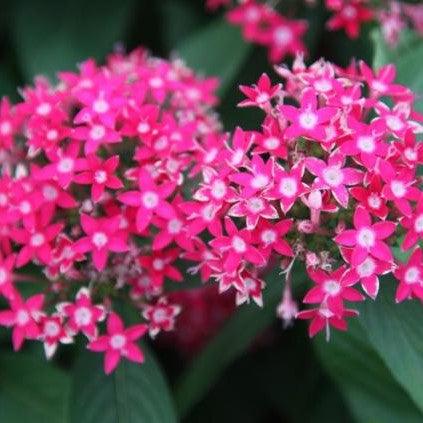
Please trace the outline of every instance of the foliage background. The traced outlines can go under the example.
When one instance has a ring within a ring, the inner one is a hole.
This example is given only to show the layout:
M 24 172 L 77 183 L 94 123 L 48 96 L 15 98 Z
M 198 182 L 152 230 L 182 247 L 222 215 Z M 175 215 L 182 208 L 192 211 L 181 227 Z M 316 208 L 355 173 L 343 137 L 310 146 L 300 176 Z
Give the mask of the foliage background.
M 40 345 L 29 345 L 19 354 L 11 354 L 10 336 L 5 329 L 0 329 L 0 422 L 89 422 L 233 422 L 423 422 L 423 308 L 417 303 L 393 305 L 392 280 L 384 281 L 381 294 L 376 303 L 361 306 L 361 315 L 346 334 L 335 333 L 328 345 L 320 337 L 311 343 L 302 324 L 285 331 L 275 317 L 275 307 L 280 297 L 280 277 L 276 274 L 268 277 L 264 311 L 254 306 L 243 306 L 226 324 L 222 331 L 190 363 L 184 360 L 174 351 L 150 345 L 147 363 L 140 367 L 124 363 L 112 377 L 105 377 L 101 370 L 101 357 L 83 352 L 79 345 L 61 349 L 53 363 L 46 365 Z M 90 56 L 100 60 L 117 45 L 130 50 L 140 45 L 147 46 L 156 56 L 180 56 L 201 73 L 222 77 L 219 112 L 228 131 L 238 124 L 247 129 L 256 128 L 261 117 L 254 111 L 234 107 L 241 98 L 236 86 L 255 82 L 263 71 L 273 74 L 263 50 L 244 43 L 237 29 L 229 27 L 219 15 L 207 15 L 201 0 L 119 0 L 61 0 L 15 0 L 1 3 L 0 28 L 0 94 L 18 100 L 17 87 L 29 83 L 36 74 L 45 74 L 53 78 L 57 70 L 74 69 L 76 63 Z M 287 0 L 280 6 L 297 8 L 296 14 L 309 20 L 310 26 L 306 41 L 310 51 L 309 62 L 323 56 L 340 65 L 347 65 L 352 57 L 372 62 L 377 66 L 393 60 L 398 66 L 400 81 L 411 86 L 419 93 L 423 93 L 423 42 L 416 35 L 406 33 L 398 49 L 391 51 L 384 44 L 376 28 L 366 27 L 359 40 L 352 42 L 340 33 L 328 33 L 322 29 L 327 16 L 321 7 L 310 9 L 301 8 L 299 1 Z M 293 281 L 300 293 L 304 287 L 305 275 L 299 269 Z M 138 318 L 123 307 L 129 321 Z M 418 107 L 423 112 L 421 100 Z

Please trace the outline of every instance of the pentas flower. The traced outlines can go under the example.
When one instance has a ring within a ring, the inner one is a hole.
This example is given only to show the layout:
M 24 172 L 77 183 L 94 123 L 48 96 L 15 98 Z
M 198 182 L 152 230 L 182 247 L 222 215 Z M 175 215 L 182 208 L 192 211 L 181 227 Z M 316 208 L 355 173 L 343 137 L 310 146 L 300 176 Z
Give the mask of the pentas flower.
M 138 324 L 125 328 L 121 319 L 116 313 L 110 313 L 107 322 L 107 335 L 102 335 L 88 344 L 88 349 L 95 352 L 105 352 L 104 367 L 105 374 L 111 373 L 117 366 L 122 357 L 137 363 L 142 363 L 144 360 L 144 354 L 136 343 L 147 331 L 147 325 L 143 324 Z
M 383 185 L 380 176 L 375 176 L 371 178 L 371 179 L 367 187 L 360 186 L 356 186 L 352 187 L 349 191 L 353 198 L 358 201 L 360 205 L 367 209 L 371 214 L 378 217 L 383 220 L 385 220 L 387 216 L 389 211 L 388 207 L 386 203 L 386 199 L 382 195 L 382 189 Z
M 265 261 L 263 256 L 251 243 L 251 232 L 246 229 L 239 231 L 232 220 L 229 218 L 225 218 L 224 224 L 227 235 L 217 237 L 210 242 L 212 248 L 221 253 L 224 257 L 223 268 L 229 273 L 235 271 L 238 267 L 242 259 L 245 259 L 246 261 L 255 265 L 264 265 Z
M 366 258 L 370 255 L 377 259 L 387 262 L 392 262 L 393 258 L 391 250 L 383 240 L 387 238 L 395 232 L 396 223 L 388 221 L 377 222 L 372 224 L 370 213 L 362 206 L 358 206 L 354 213 L 353 222 L 355 229 L 349 229 L 342 232 L 335 237 L 335 242 L 341 245 L 353 248 L 351 258 L 351 264 L 357 266 L 365 261 Z
M 157 185 L 147 170 L 142 170 L 139 175 L 138 181 L 140 191 L 128 191 L 118 196 L 119 201 L 131 207 L 137 207 L 136 225 L 139 232 L 144 231 L 151 221 L 154 214 L 165 219 L 170 219 L 174 217 L 175 213 L 173 208 L 166 200 L 172 193 L 175 187 L 172 183 L 168 183 L 161 185 Z
M 27 338 L 43 342 L 47 356 L 51 357 L 59 344 L 70 342 L 80 331 L 92 342 L 98 338 L 98 325 L 115 307 L 115 298 L 126 299 L 130 306 L 139 310 L 166 294 L 165 280 L 181 282 L 184 278 L 174 262 L 186 254 L 201 255 L 201 240 L 198 236 L 206 227 L 218 234 L 221 228 L 214 218 L 217 213 L 228 211 L 204 201 L 201 206 L 189 204 L 193 197 L 186 180 L 199 174 L 221 159 L 238 166 L 252 147 L 254 132 L 240 130 L 236 137 L 231 137 L 231 150 L 220 157 L 230 136 L 221 132 L 221 125 L 211 107 L 216 103 L 217 78 L 200 78 L 179 60 L 170 61 L 151 57 L 146 50 L 138 49 L 127 55 L 117 53 L 108 57 L 104 65 L 97 65 L 93 59 L 82 62 L 77 72 L 61 72 L 56 86 L 43 77 L 37 78 L 35 86 L 22 88 L 22 100 L 14 105 L 5 97 L 0 104 L 0 148 L 1 152 L 0 203 L 0 294 L 9 304 L 9 310 L 3 313 L 3 324 L 13 328 L 15 349 Z M 20 293 L 22 279 L 46 294 L 45 303 L 34 298 L 25 303 Z M 124 355 L 140 358 L 131 346 L 129 350 L 119 348 L 119 340 L 112 344 Z M 197 265 L 205 279 L 213 271 L 205 264 Z M 107 369 L 112 370 L 117 356 L 113 351 Z M 71 286 L 80 287 L 76 297 Z M 32 274 L 20 269 L 28 265 Z M 95 304 L 88 292 L 95 293 Z M 231 188 L 234 198 L 240 194 Z M 221 257 L 209 251 L 216 260 Z
M 415 246 L 419 239 L 423 239 L 423 196 L 421 193 L 417 203 L 417 204 L 411 216 L 410 217 L 404 216 L 406 217 L 401 218 L 400 223 L 407 231 L 402 244 L 401 247 L 404 250 L 408 250 Z
M 281 114 L 291 122 L 291 124 L 285 132 L 284 137 L 289 138 L 304 136 L 319 141 L 325 140 L 326 134 L 323 124 L 327 123 L 336 115 L 337 111 L 335 108 L 327 107 L 317 108 L 317 97 L 316 92 L 312 89 L 306 89 L 303 93 L 301 100 L 300 108 L 288 105 L 283 105 L 279 107 Z
M 245 272 L 239 276 L 242 278 L 242 287 L 237 290 L 236 297 L 236 304 L 239 305 L 246 303 L 249 303 L 252 299 L 259 307 L 263 307 L 263 299 L 262 292 L 266 285 L 264 281 L 256 277 L 252 274 L 248 272 Z
M 261 108 L 265 108 L 274 97 L 278 96 L 281 92 L 282 84 L 277 84 L 272 86 L 270 79 L 267 74 L 263 73 L 254 87 L 242 85 L 239 88 L 241 91 L 247 98 L 238 104 L 239 107 L 256 106 Z
M 10 310 L 0 311 L 0 325 L 9 327 L 13 327 L 12 336 L 12 343 L 15 351 L 19 350 L 22 346 L 25 339 L 36 339 L 40 334 L 39 321 L 41 317 L 44 300 L 44 295 L 38 294 L 28 298 L 25 302 L 18 294 L 9 300 Z
M 395 279 L 398 279 L 399 283 L 397 287 L 395 299 L 397 303 L 401 302 L 407 299 L 416 298 L 423 300 L 423 256 L 421 248 L 417 247 L 404 265 L 403 262 L 394 272 Z
M 95 339 L 97 336 L 97 323 L 105 319 L 106 311 L 102 305 L 94 305 L 91 300 L 89 291 L 85 288 L 81 288 L 76 295 L 73 303 L 68 302 L 66 303 L 60 303 L 56 306 L 59 312 L 68 319 L 66 325 L 68 333 L 74 335 L 81 331 L 89 339 Z
M 84 253 L 91 252 L 94 265 L 100 272 L 105 268 L 109 252 L 126 252 L 129 248 L 127 244 L 125 231 L 120 230 L 119 226 L 120 220 L 120 216 L 116 216 L 111 218 L 103 218 L 95 219 L 85 214 L 81 214 L 81 227 L 87 236 L 81 238 L 74 244 L 73 249 L 76 253 Z
M 81 173 L 75 176 L 74 182 L 81 184 L 86 184 L 91 185 L 91 197 L 94 202 L 98 201 L 104 193 L 105 188 L 116 190 L 122 188 L 123 184 L 115 174 L 116 169 L 119 164 L 119 156 L 113 156 L 103 162 L 96 156 L 91 155 L 87 157 L 87 168 Z
M 329 156 L 327 165 L 323 160 L 311 157 L 306 159 L 306 166 L 310 173 L 311 173 L 317 177 L 313 182 L 313 189 L 325 189 L 330 190 L 337 202 L 344 208 L 348 206 L 349 194 L 346 187 L 359 184 L 363 178 L 363 173 L 359 170 L 352 168 L 348 168 L 344 167 L 345 157 L 337 152 Z
M 175 322 L 175 318 L 181 311 L 180 305 L 168 303 L 168 301 L 164 296 L 158 300 L 156 304 L 149 305 L 145 306 L 142 313 L 144 318 L 148 321 L 148 326 L 149 334 L 153 339 L 161 331 L 170 331 L 174 329 Z

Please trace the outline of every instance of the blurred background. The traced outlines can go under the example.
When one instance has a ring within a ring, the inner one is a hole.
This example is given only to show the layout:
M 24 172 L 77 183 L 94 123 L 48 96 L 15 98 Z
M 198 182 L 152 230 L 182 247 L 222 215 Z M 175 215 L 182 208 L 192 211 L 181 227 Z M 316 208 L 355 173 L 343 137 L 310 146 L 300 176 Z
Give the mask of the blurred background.
M 321 339 L 310 343 L 302 322 L 285 329 L 275 315 L 275 308 L 280 299 L 280 287 L 277 283 L 266 291 L 264 311 L 254 305 L 244 306 L 237 312 L 233 307 L 233 298 L 218 296 L 214 287 L 203 289 L 194 282 L 194 291 L 180 295 L 190 311 L 181 317 L 186 332 L 161 337 L 152 345 L 169 386 L 170 401 L 175 403 L 177 417 L 158 419 L 154 421 L 213 422 L 404 422 L 423 421 L 423 416 L 402 386 L 395 381 L 385 363 L 370 346 L 359 323 L 354 323 L 348 335 L 336 334 L 329 345 Z M 180 57 L 201 74 L 221 76 L 219 113 L 228 131 L 239 125 L 247 129 L 257 128 L 261 119 L 256 110 L 235 108 L 242 97 L 237 85 L 255 83 L 263 71 L 275 76 L 263 49 L 244 42 L 238 28 L 231 27 L 222 19 L 222 13 L 207 13 L 202 0 L 64 0 L 58 1 L 2 0 L 0 15 L 0 94 L 19 100 L 18 88 L 28 84 L 40 73 L 54 79 L 57 70 L 73 70 L 84 58 L 93 57 L 101 63 L 107 53 L 115 49 L 130 51 L 139 46 L 147 47 L 155 56 Z M 79 390 L 72 384 L 77 346 L 61 348 L 53 364 L 45 364 L 41 345 L 29 345 L 18 355 L 10 354 L 10 334 L 0 327 L 0 423 L 16 423 L 31 417 L 31 422 L 97 421 L 90 413 L 90 403 L 84 404 L 86 414 L 73 414 L 69 421 L 66 406 L 57 399 Z M 358 40 L 352 41 L 342 32 L 331 33 L 324 30 L 327 13 L 321 6 L 306 8 L 301 1 L 282 1 L 279 8 L 296 6 L 295 16 L 309 20 L 310 29 L 305 39 L 309 50 L 308 63 L 323 57 L 345 67 L 353 57 L 372 63 L 375 53 L 375 44 L 374 29 L 370 24 L 364 27 Z M 421 73 L 422 55 L 416 55 L 410 73 Z M 87 368 L 83 374 L 88 384 L 93 368 Z M 421 49 L 421 40 L 407 50 Z M 119 420 L 123 423 L 137 421 L 132 417 Z M 386 56 L 396 58 L 398 54 L 387 51 Z M 90 395 L 94 405 L 96 394 L 94 390 Z

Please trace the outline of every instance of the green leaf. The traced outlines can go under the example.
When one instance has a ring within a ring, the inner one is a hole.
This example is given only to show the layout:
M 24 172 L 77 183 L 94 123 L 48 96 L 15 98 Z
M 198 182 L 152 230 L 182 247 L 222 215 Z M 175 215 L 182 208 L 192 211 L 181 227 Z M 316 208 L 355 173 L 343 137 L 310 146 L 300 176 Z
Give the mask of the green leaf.
M 68 375 L 51 364 L 41 361 L 36 357 L 22 353 L 17 354 L 1 352 L 0 357 L 0 422 L 19 423 L 27 421 L 33 423 L 53 422 L 57 423 L 67 422 L 70 381 Z
M 264 292 L 264 306 L 261 310 L 254 304 L 241 306 L 218 333 L 195 359 L 182 376 L 176 388 L 175 395 L 179 415 L 183 417 L 208 391 L 218 379 L 225 369 L 229 365 L 249 347 L 258 334 L 271 324 L 275 317 L 275 309 L 281 298 L 283 276 L 277 271 L 266 279 L 267 287 Z M 293 284 L 300 287 L 304 279 L 304 273 L 299 271 L 293 274 Z
M 373 66 L 377 68 L 389 63 L 394 63 L 397 67 L 397 81 L 411 88 L 420 100 L 416 102 L 416 109 L 423 113 L 423 102 L 422 98 L 423 90 L 423 73 L 419 71 L 418 67 L 423 61 L 423 43 L 421 43 L 421 38 L 418 34 L 411 30 L 407 30 L 403 31 L 401 39 L 398 45 L 394 48 L 389 47 L 383 38 L 380 30 L 376 29 L 372 32 L 371 37 L 373 41 L 375 49 L 374 53 Z
M 99 0 L 86 1 L 82 0 L 46 0 L 35 4 L 29 0 L 14 0 L 11 15 L 11 30 L 17 56 L 23 70 L 25 78 L 29 81 L 37 74 L 45 74 L 51 78 L 58 70 L 74 69 L 77 63 L 89 57 L 103 59 L 105 54 L 111 51 L 115 43 L 122 41 L 132 6 L 136 0 L 120 0 L 119 3 Z
M 226 23 L 222 18 L 211 23 L 193 34 L 182 42 L 176 49 L 177 54 L 192 68 L 209 76 L 219 76 L 221 83 L 218 93 L 222 94 L 230 85 L 245 60 L 251 48 L 250 44 L 243 41 L 241 34 L 238 28 L 232 26 Z
M 316 337 L 314 344 L 324 366 L 341 389 L 357 422 L 368 423 L 388 423 L 405 422 L 410 423 L 422 421 L 423 416 L 413 403 L 408 395 L 394 379 L 383 362 L 369 344 L 366 334 L 357 320 L 351 320 L 347 332 L 332 332 L 330 342 L 325 342 L 324 337 L 320 336 Z
M 123 359 L 114 373 L 108 376 L 104 374 L 102 365 L 103 355 L 97 353 L 83 352 L 75 366 L 71 398 L 70 423 L 77 423 L 119 423 L 137 423 L 141 422 L 158 423 L 165 423 L 176 422 L 175 412 L 166 382 L 159 367 L 151 353 L 146 354 L 145 362 L 141 365 L 133 363 Z
M 423 411 L 423 318 L 423 308 L 420 302 L 410 301 L 398 304 L 395 303 L 395 283 L 392 277 L 385 277 L 382 283 L 382 288 L 375 302 L 366 302 L 360 308 L 360 321 L 365 329 L 370 342 L 394 377 L 414 401 L 418 408 Z

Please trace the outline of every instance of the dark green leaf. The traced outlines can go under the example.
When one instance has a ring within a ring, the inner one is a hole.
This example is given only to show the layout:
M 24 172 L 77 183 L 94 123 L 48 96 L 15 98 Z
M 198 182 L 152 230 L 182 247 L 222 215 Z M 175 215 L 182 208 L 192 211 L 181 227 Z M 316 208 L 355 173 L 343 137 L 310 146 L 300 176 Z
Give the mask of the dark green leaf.
M 44 423 L 48 422 L 57 423 L 68 422 L 69 378 L 67 374 L 55 367 L 50 363 L 44 362 L 35 357 L 21 353 L 17 354 L 1 352 L 0 357 L 0 422 L 11 423 L 21 423 L 27 421 L 33 423 Z
M 74 69 L 77 63 L 89 57 L 103 59 L 105 54 L 111 51 L 115 43 L 123 40 L 124 33 L 134 0 L 122 0 L 118 3 L 98 0 L 89 1 L 79 0 L 66 0 L 60 1 L 48 0 L 35 3 L 29 0 L 14 0 L 11 16 L 11 26 L 16 50 L 24 75 L 28 81 L 38 74 L 45 74 L 51 77 L 59 70 Z
M 360 309 L 360 321 L 365 329 L 370 342 L 394 377 L 414 401 L 417 406 L 423 411 L 423 327 L 423 308 L 420 302 L 414 301 L 409 301 L 399 304 L 395 304 L 395 283 L 392 277 L 386 277 L 382 283 L 382 288 L 375 302 L 365 302 Z
M 315 341 L 315 345 L 323 364 L 340 387 L 357 421 L 363 423 L 371 423 L 422 422 L 423 416 L 406 393 L 394 379 L 385 365 L 368 343 L 365 333 L 357 320 L 351 320 L 348 331 L 344 333 L 334 331 L 331 335 L 330 342 L 325 342 L 324 337 L 318 336 Z M 383 328 L 379 329 L 383 334 Z
M 141 422 L 158 423 L 165 423 L 176 422 L 175 412 L 166 382 L 152 354 L 146 354 L 145 362 L 141 365 L 132 363 L 126 360 L 122 360 L 115 372 L 108 376 L 104 374 L 102 365 L 103 355 L 97 353 L 83 352 L 75 366 L 71 398 L 71 410 L 70 414 L 72 423 L 137 423 Z
M 267 280 L 267 287 L 264 293 L 264 308 L 260 309 L 253 304 L 239 308 L 226 324 L 197 357 L 183 375 L 176 389 L 175 395 L 178 409 L 181 416 L 185 415 L 193 405 L 201 399 L 224 371 L 226 367 L 245 351 L 260 332 L 270 325 L 275 318 L 275 309 L 281 297 L 283 277 L 276 271 Z M 304 282 L 304 274 L 299 270 L 294 276 L 294 284 L 298 286 Z
M 222 19 L 213 22 L 200 30 L 193 34 L 176 47 L 176 51 L 181 58 L 185 60 L 187 64 L 195 70 L 203 73 L 209 76 L 218 76 L 221 82 L 219 94 L 223 94 L 230 85 L 238 70 L 245 60 L 250 49 L 251 45 L 243 41 L 239 29 L 230 25 Z

